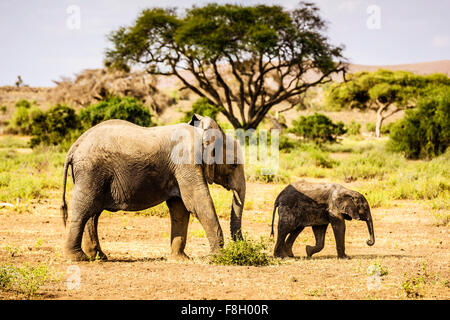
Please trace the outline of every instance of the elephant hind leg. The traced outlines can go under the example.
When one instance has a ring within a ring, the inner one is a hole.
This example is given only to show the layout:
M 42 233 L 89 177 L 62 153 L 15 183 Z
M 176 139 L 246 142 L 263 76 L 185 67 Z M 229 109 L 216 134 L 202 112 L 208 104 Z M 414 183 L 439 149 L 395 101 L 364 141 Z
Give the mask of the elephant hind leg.
M 82 251 L 82 239 L 85 227 L 89 220 L 97 215 L 102 211 L 100 202 L 99 201 L 100 196 L 83 192 L 82 188 L 86 188 L 85 186 L 75 185 L 73 194 L 72 207 L 72 212 L 70 216 L 70 220 L 69 231 L 66 238 L 65 251 L 66 255 L 73 261 L 88 261 L 89 257 Z M 88 227 L 88 233 L 91 233 L 91 227 Z M 95 227 L 95 221 L 93 221 L 93 227 Z M 88 188 L 88 190 L 93 188 Z
M 292 251 L 292 248 L 295 241 L 299 234 L 303 231 L 304 227 L 305 226 L 300 226 L 292 232 L 291 232 L 286 240 L 285 245 L 285 250 L 288 257 L 294 257 L 294 255 Z
M 171 257 L 178 259 L 185 259 L 189 257 L 183 252 L 186 245 L 188 226 L 190 215 L 183 203 L 182 198 L 172 198 L 166 201 L 169 208 L 171 221 Z
M 306 246 L 306 248 L 307 256 L 310 257 L 314 254 L 321 251 L 324 247 L 325 241 L 325 236 L 328 225 L 322 225 L 318 226 L 314 226 L 312 227 L 314 234 L 316 242 L 316 246 Z
M 99 258 L 101 260 L 106 261 L 107 257 L 101 249 L 98 236 L 98 220 L 101 213 L 95 215 L 88 220 L 86 224 L 83 237 L 82 246 L 83 251 L 87 254 L 90 259 L 95 259 Z

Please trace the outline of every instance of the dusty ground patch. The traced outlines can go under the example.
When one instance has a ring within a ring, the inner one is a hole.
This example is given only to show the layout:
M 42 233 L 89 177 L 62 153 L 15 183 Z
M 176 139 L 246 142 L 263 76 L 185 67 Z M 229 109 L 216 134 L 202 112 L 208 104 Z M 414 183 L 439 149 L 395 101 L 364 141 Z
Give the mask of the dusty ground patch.
M 450 299 L 449 238 L 448 227 L 434 227 L 430 214 L 417 203 L 410 201 L 399 201 L 390 209 L 378 208 L 373 210 L 376 244 L 372 247 L 366 246 L 365 241 L 368 237 L 365 223 L 347 222 L 347 254 L 353 259 L 337 261 L 332 228 L 328 229 L 325 249 L 308 261 L 305 257 L 305 244 L 313 244 L 313 232 L 308 228 L 300 235 L 294 246 L 296 258 L 284 260 L 274 265 L 263 267 L 216 266 L 208 263 L 209 246 L 202 227 L 195 219 L 191 219 L 186 251 L 192 260 L 185 262 L 168 261 L 170 225 L 169 218 L 145 217 L 128 214 L 103 214 L 100 219 L 99 230 L 103 249 L 109 256 L 110 262 L 87 262 L 73 264 L 64 258 L 62 247 L 65 231 L 62 225 L 57 199 L 41 204 L 37 204 L 31 213 L 14 213 L 5 209 L 0 210 L 0 264 L 20 265 L 26 263 L 33 265 L 46 264 L 50 266 L 55 277 L 39 290 L 40 297 L 50 299 L 400 299 L 407 298 Z M 285 186 L 273 184 L 252 184 L 248 185 L 248 200 L 252 201 L 244 216 L 243 229 L 252 238 L 269 237 L 273 198 Z M 81 285 L 80 290 L 68 290 L 66 281 L 71 274 L 71 264 L 80 267 Z M 0 299 L 23 298 L 20 294 L 8 291 L 0 291 Z M 380 266 L 388 273 L 374 278 L 370 273 L 374 265 Z M 229 220 L 220 219 L 227 241 L 229 241 Z M 274 243 L 268 239 L 272 251 Z

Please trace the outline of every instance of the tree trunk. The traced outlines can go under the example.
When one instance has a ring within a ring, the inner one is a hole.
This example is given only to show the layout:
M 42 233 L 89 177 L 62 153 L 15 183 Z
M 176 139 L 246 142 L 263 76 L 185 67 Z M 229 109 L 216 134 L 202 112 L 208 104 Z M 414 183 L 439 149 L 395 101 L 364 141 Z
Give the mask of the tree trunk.
M 381 137 L 381 128 L 382 124 L 385 119 L 386 118 L 382 116 L 384 108 L 379 108 L 377 112 L 377 120 L 376 124 L 375 133 L 376 137 L 379 138 Z

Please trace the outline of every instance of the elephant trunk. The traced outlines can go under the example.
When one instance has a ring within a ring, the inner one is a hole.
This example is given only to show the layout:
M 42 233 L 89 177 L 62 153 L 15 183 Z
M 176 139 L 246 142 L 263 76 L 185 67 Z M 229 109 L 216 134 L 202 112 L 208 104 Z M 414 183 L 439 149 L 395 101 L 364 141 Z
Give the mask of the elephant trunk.
M 232 239 L 235 241 L 243 239 L 241 228 L 242 216 L 245 198 L 245 183 L 244 188 L 238 189 L 233 189 L 233 198 L 231 211 L 230 228 Z
M 368 246 L 373 246 L 375 242 L 375 238 L 373 224 L 372 217 L 369 215 L 366 222 L 367 224 L 370 237 L 370 239 L 366 242 Z

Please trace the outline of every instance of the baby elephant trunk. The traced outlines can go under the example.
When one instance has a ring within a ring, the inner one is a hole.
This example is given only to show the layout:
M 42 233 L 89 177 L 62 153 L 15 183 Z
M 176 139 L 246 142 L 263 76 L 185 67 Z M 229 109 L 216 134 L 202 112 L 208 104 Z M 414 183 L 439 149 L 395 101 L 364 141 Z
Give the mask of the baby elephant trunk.
M 375 242 L 375 238 L 373 225 L 372 218 L 369 216 L 367 220 L 367 224 L 370 237 L 370 239 L 366 242 L 368 246 L 373 246 Z

